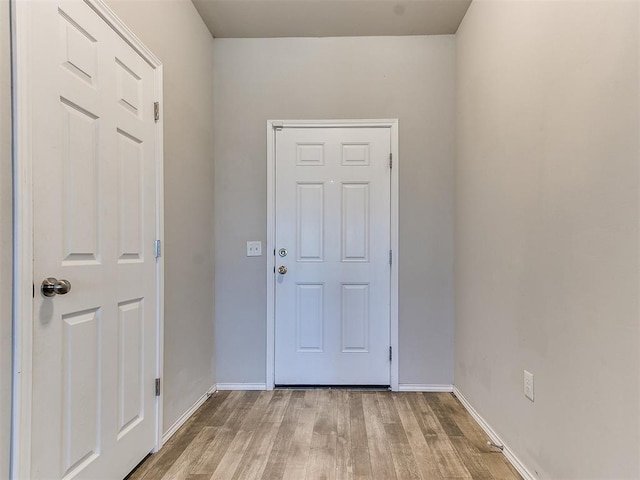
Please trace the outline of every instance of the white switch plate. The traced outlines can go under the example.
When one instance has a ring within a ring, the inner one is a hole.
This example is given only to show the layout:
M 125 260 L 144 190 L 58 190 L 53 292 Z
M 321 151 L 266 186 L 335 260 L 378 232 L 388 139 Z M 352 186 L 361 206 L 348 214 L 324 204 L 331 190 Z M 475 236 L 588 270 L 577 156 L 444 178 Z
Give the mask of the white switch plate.
M 533 402 L 534 400 L 534 378 L 533 374 L 525 370 L 524 371 L 524 395 L 528 398 Z
M 262 245 L 261 241 L 247 241 L 247 256 L 261 256 L 262 254 Z

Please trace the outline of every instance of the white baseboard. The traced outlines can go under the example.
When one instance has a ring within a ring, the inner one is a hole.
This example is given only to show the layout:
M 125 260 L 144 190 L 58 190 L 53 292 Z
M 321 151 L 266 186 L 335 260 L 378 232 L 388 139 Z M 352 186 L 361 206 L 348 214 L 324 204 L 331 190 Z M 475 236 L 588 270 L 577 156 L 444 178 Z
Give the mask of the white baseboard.
M 453 392 L 454 388 L 452 384 L 399 384 L 398 391 L 405 392 Z
M 242 391 L 251 390 L 266 390 L 266 383 L 221 383 L 217 384 L 218 391 L 231 390 L 238 390 Z
M 163 446 L 176 432 L 197 410 L 211 395 L 217 391 L 216 385 L 214 385 L 204 394 L 185 412 L 181 415 L 167 431 L 163 434 L 162 439 Z
M 525 480 L 538 480 L 525 466 L 508 446 L 501 439 L 493 429 L 480 415 L 471 405 L 468 401 L 458 389 L 455 386 L 453 390 L 454 395 L 458 398 L 464 407 L 485 432 L 493 443 L 504 446 L 503 453 L 507 459 L 524 479 Z

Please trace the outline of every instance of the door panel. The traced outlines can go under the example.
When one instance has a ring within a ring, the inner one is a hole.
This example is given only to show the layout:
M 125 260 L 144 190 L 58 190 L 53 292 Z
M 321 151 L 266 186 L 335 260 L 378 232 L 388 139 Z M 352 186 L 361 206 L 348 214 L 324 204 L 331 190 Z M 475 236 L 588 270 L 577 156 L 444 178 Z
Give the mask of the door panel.
M 386 385 L 390 383 L 389 343 L 390 333 L 390 269 L 389 260 L 390 238 L 390 128 L 286 128 L 276 133 L 276 250 L 287 249 L 286 257 L 277 256 L 277 266 L 287 267 L 286 273 L 275 273 L 275 384 L 365 384 Z
M 141 57 L 84 1 L 26 2 L 21 11 L 28 13 L 30 50 L 27 87 L 34 110 L 31 132 L 33 149 L 34 263 L 33 388 L 31 446 L 31 478 L 122 479 L 155 445 L 156 426 L 155 365 L 157 338 L 156 261 L 152 253 L 156 234 L 156 128 L 153 116 L 155 70 Z M 39 292 L 40 282 L 47 277 L 70 280 L 71 292 L 48 297 Z

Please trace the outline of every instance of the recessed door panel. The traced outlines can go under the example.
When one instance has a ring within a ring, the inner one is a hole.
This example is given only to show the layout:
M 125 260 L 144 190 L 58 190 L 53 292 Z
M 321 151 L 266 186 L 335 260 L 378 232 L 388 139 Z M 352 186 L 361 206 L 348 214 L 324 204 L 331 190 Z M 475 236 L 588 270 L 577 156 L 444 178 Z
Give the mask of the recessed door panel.
M 97 262 L 99 258 L 99 222 L 98 218 L 99 200 L 99 178 L 98 150 L 99 146 L 98 117 L 85 109 L 69 100 L 61 98 L 62 118 L 62 136 L 63 184 L 61 190 L 64 208 L 62 209 L 64 234 L 64 252 L 63 261 L 68 262 Z
M 307 261 L 320 262 L 323 260 L 324 238 L 324 184 L 320 183 L 299 183 L 297 186 L 297 218 L 296 222 L 297 226 L 297 248 L 299 261 Z
M 117 92 L 118 103 L 128 111 L 137 116 L 140 112 L 141 100 L 141 77 L 135 72 L 131 66 L 125 64 L 123 60 L 116 58 L 115 60 L 116 64 Z
M 99 353 L 101 342 L 100 308 L 87 311 L 64 315 L 62 319 L 64 325 L 63 354 L 63 407 L 62 411 L 63 425 L 63 467 L 64 475 L 75 473 L 87 465 L 98 456 L 100 447 L 99 441 L 100 415 L 100 392 L 99 381 L 101 374 Z
M 142 261 L 144 216 L 143 199 L 143 144 L 141 140 L 118 128 L 118 133 L 119 185 L 118 191 L 119 209 L 119 262 Z
M 322 284 L 299 284 L 297 287 L 296 310 L 297 335 L 298 341 L 297 350 L 309 352 L 323 352 L 324 294 L 324 289 Z
M 121 303 L 118 307 L 119 311 L 118 338 L 119 347 L 118 354 L 118 438 L 124 435 L 143 418 L 144 370 L 143 345 L 144 323 L 143 300 L 138 299 Z
M 303 144 L 297 144 L 297 148 L 296 165 L 301 166 L 320 166 L 324 165 L 324 143 L 314 144 L 313 143 L 307 144 L 301 143 Z
M 63 11 L 59 9 L 59 13 L 62 23 L 61 28 L 63 40 L 63 61 L 62 66 L 82 80 L 93 86 L 96 85 L 98 65 L 96 40 L 91 34 L 72 19 Z
M 342 262 L 367 262 L 369 258 L 369 238 L 370 234 L 369 223 L 369 185 L 366 183 L 343 183 L 342 188 Z
M 369 324 L 370 320 L 369 311 L 369 284 L 342 284 L 341 312 L 342 334 L 342 352 L 358 352 L 365 353 L 369 351 L 368 343 L 369 337 Z
M 345 166 L 369 166 L 369 159 L 370 147 L 368 143 L 348 143 L 342 145 L 342 164 Z

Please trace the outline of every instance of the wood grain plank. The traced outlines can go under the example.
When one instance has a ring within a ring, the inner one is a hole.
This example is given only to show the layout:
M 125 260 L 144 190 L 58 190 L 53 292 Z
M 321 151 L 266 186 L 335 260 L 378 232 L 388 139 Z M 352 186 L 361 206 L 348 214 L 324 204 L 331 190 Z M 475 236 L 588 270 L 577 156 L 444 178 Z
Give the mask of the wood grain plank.
M 337 438 L 335 467 L 336 465 L 336 480 L 353 480 L 353 466 L 350 429 L 349 396 L 351 392 L 344 390 L 336 391 L 337 411 L 336 426 Z
M 382 422 L 381 415 L 375 393 L 362 393 L 362 399 L 369 451 L 371 464 L 372 478 L 382 480 L 391 480 L 397 478 L 387 439 L 385 436 L 384 424 Z
M 369 448 L 362 401 L 362 392 L 350 392 L 349 401 L 350 438 L 351 442 L 351 453 L 353 464 L 353 478 L 359 480 L 371 479 L 373 477 L 371 467 L 371 462 L 369 454 Z
M 416 417 L 416 413 L 412 407 L 410 400 L 412 394 L 399 394 L 394 396 L 395 401 L 398 413 L 407 436 L 408 441 L 412 452 L 423 480 L 435 480 L 442 479 L 435 457 L 428 444 Z
M 400 419 L 396 410 L 396 407 L 393 400 L 394 395 L 390 395 L 389 392 L 376 392 L 376 397 L 380 410 L 382 422 L 385 424 L 393 423 L 398 424 L 400 423 Z
M 307 464 L 310 451 L 316 414 L 316 404 L 312 402 L 312 406 L 306 406 L 301 409 L 299 414 L 297 426 L 288 453 L 283 479 L 288 480 L 300 480 L 306 478 Z M 305 394 L 305 405 L 309 405 L 308 398 Z
M 483 462 L 493 477 L 497 480 L 505 480 L 522 479 L 513 466 L 510 464 L 502 453 L 498 452 L 494 453 L 490 453 L 482 454 L 482 458 Z
M 262 478 L 263 473 L 279 428 L 279 424 L 271 422 L 263 422 L 256 430 L 239 463 L 238 467 L 231 480 L 257 479 Z
M 227 398 L 227 402 L 235 403 L 224 410 L 227 415 L 226 421 L 220 429 L 218 434 L 209 445 L 209 447 L 195 463 L 191 469 L 191 473 L 198 474 L 213 474 L 240 430 L 252 432 L 257 423 L 256 418 L 261 418 L 271 397 L 270 392 L 256 392 L 248 391 L 241 395 Z M 215 423 L 221 423 L 218 419 Z
M 465 437 L 474 447 L 479 453 L 493 453 L 495 452 L 494 448 L 487 445 L 488 436 L 468 413 L 460 403 L 458 399 L 455 399 L 456 403 L 460 404 L 460 409 L 453 414 L 453 419 L 462 432 Z
M 127 480 L 155 480 L 162 477 L 171 466 L 199 433 L 207 419 L 220 408 L 230 394 L 229 390 L 222 392 L 217 392 L 204 402 L 203 404 L 187 422 L 181 426 L 179 430 L 173 435 L 160 451 L 150 456 L 133 472 L 127 478 Z
M 307 480 L 335 480 L 336 474 L 337 423 L 337 412 L 336 391 L 332 390 L 323 390 L 320 394 L 317 407 L 317 412 L 313 432 L 307 471 Z
M 450 440 L 463 462 L 465 467 L 473 479 L 495 479 L 489 471 L 483 460 L 482 454 L 480 454 L 474 446 L 464 437 L 451 437 Z
M 399 479 L 416 480 L 420 480 L 421 476 L 417 466 L 404 429 L 402 424 L 392 423 L 384 425 L 385 431 L 390 447 L 391 454 L 395 468 L 396 474 Z
M 439 432 L 444 433 L 440 428 L 440 426 L 435 416 L 428 405 L 424 400 L 420 394 L 415 395 L 409 395 L 408 398 L 409 403 L 414 413 L 417 422 L 425 438 L 433 436 L 437 436 Z
M 247 397 L 249 393 L 257 393 L 255 392 L 231 391 L 225 400 L 216 411 L 213 412 L 205 421 L 207 426 L 223 426 L 231 413 L 235 409 L 240 398 Z
M 447 479 L 460 478 L 471 478 L 471 475 L 460 458 L 448 437 L 439 435 L 435 437 L 428 437 L 427 442 L 437 462 L 438 468 L 442 477 Z
M 239 431 L 233 439 L 233 440 L 219 462 L 213 474 L 207 477 L 213 480 L 227 480 L 233 477 L 240 463 L 253 436 L 253 430 L 247 431 Z
M 432 411 L 435 415 L 446 434 L 448 437 L 457 436 L 463 436 L 463 433 L 457 425 L 452 417 L 452 411 L 447 405 L 442 402 L 438 393 L 425 393 L 423 396 L 429 405 Z
M 278 480 L 283 477 L 290 448 L 296 430 L 302 404 L 304 404 L 304 392 L 300 391 L 293 391 L 285 411 L 284 409 L 282 420 L 262 478 L 266 480 Z
M 290 399 L 290 392 L 273 391 L 269 392 L 262 392 L 260 408 L 252 411 L 243 423 L 243 431 L 256 429 L 231 479 L 260 478 L 268 460 L 280 423 L 271 421 L 274 411 L 284 408 Z
M 220 435 L 222 427 L 211 427 L 205 426 L 190 444 L 184 449 L 182 453 L 174 462 L 162 478 L 175 480 L 186 479 L 189 475 L 193 466 L 197 461 L 207 450 L 216 437 Z

